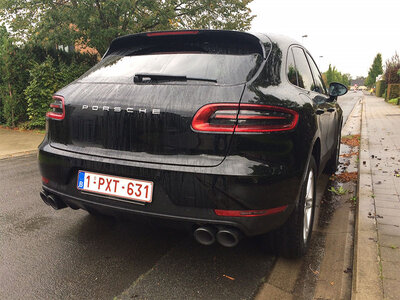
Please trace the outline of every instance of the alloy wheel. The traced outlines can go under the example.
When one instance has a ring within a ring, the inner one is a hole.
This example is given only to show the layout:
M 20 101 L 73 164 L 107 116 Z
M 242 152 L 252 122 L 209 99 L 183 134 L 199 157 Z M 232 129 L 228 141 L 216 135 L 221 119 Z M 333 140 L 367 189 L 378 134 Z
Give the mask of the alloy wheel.
M 303 237 L 304 243 L 307 243 L 307 241 L 309 234 L 310 230 L 312 230 L 311 226 L 314 202 L 314 177 L 313 170 L 311 169 L 308 174 L 306 189 L 305 199 L 304 204 L 304 210 L 303 231 Z

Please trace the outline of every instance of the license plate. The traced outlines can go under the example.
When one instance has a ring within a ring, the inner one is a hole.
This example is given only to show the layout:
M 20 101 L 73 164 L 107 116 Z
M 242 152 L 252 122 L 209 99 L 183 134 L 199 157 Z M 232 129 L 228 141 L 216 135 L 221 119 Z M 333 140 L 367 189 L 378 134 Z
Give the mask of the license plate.
M 153 182 L 127 178 L 119 177 L 84 171 L 79 171 L 78 174 L 77 189 L 83 191 L 91 192 L 121 198 L 148 203 L 152 202 Z

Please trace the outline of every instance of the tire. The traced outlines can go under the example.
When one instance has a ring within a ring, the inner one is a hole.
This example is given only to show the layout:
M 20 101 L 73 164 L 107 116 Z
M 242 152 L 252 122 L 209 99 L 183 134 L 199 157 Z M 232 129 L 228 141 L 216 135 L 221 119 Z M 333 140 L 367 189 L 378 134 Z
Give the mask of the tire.
M 334 150 L 335 149 L 332 153 L 330 158 L 326 164 L 324 171 L 324 173 L 329 175 L 334 174 L 337 170 L 339 163 L 340 148 L 341 142 L 341 130 L 342 126 L 340 126 L 337 135 L 336 141 Z
M 311 156 L 304 183 L 302 185 L 300 198 L 294 210 L 284 225 L 278 229 L 261 237 L 262 241 L 269 252 L 288 258 L 300 258 L 306 253 L 309 247 L 312 231 L 315 211 L 317 176 L 317 166 L 314 157 Z

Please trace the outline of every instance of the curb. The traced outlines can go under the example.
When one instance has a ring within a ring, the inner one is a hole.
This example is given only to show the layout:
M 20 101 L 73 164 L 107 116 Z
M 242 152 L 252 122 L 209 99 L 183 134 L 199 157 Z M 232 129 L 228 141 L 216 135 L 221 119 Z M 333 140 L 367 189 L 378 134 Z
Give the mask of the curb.
M 354 196 L 357 196 L 358 190 L 358 180 L 346 179 L 346 175 L 343 181 L 339 179 L 341 175 L 348 173 L 358 172 L 359 165 L 358 160 L 359 145 L 347 145 L 341 140 L 342 147 L 340 153 L 341 155 L 339 168 L 335 173 L 338 177 L 333 179 L 330 184 L 332 188 L 341 187 L 346 191 L 344 194 L 332 196 L 333 197 L 327 201 L 335 204 L 334 212 L 329 219 L 329 224 L 319 230 L 326 235 L 324 238 L 324 256 L 318 270 L 319 272 L 313 299 L 350 299 L 352 291 L 352 275 L 355 227 L 355 211 Z M 361 133 L 361 101 L 362 97 L 358 97 L 345 122 L 341 131 L 342 137 L 358 135 Z M 320 209 L 329 210 L 329 206 Z M 350 154 L 348 157 L 344 154 Z
M 27 151 L 17 152 L 9 154 L 4 155 L 0 155 L 0 160 L 16 157 L 25 156 L 37 153 L 38 152 L 37 148 L 36 150 L 31 150 Z
M 380 257 L 379 253 L 377 227 L 375 218 L 368 218 L 368 213 L 375 215 L 375 202 L 371 195 L 373 194 L 372 187 L 371 168 L 369 150 L 369 146 L 366 117 L 365 113 L 365 96 L 362 100 L 361 113 L 361 137 L 359 153 L 359 171 L 358 190 L 357 192 L 358 198 L 355 216 L 355 229 L 354 246 L 352 287 L 351 299 L 383 299 L 383 286 L 381 278 Z

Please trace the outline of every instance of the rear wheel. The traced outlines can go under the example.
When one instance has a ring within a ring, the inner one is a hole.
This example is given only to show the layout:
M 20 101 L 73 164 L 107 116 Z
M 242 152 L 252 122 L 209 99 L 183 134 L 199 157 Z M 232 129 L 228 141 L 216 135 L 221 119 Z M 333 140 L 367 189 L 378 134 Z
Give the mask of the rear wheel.
M 317 172 L 317 166 L 314 157 L 311 157 L 304 182 L 302 186 L 300 198 L 294 210 L 284 225 L 280 228 L 262 237 L 262 239 L 266 244 L 265 246 L 276 254 L 290 258 L 297 258 L 303 256 L 306 252 L 309 246 L 312 232 L 314 217 L 316 192 Z
M 340 150 L 341 140 L 341 125 L 337 134 L 336 140 L 335 147 L 332 153 L 331 157 L 327 163 L 325 167 L 324 173 L 328 174 L 332 174 L 336 172 L 338 167 L 339 161 Z

